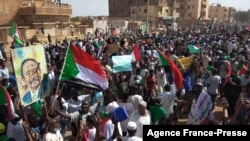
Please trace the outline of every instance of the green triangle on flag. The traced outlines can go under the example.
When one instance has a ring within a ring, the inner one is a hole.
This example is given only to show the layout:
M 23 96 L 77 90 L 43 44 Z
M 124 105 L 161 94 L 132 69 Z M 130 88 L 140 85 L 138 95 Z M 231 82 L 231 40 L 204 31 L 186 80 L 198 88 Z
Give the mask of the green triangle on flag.
M 62 70 L 64 71 L 62 72 L 60 77 L 59 80 L 68 80 L 74 78 L 79 72 L 79 71 L 76 65 L 73 54 L 71 46 L 70 48 L 69 46 L 68 51 L 66 57 L 65 63 Z
M 21 45 L 23 45 L 23 43 L 21 39 L 20 38 L 18 31 L 17 26 L 15 22 L 14 21 L 10 29 L 9 34 L 9 35 L 12 39 L 13 37 L 14 43 Z
M 158 54 L 159 54 L 159 58 L 162 66 L 165 67 L 165 66 L 169 66 L 169 63 L 168 62 L 164 57 L 161 52 L 157 50 Z

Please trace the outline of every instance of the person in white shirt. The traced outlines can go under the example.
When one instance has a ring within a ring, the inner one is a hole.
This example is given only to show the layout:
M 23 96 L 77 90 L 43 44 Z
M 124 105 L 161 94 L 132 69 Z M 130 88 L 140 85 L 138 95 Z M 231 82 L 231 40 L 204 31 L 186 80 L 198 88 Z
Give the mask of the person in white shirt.
M 82 124 L 80 126 L 78 138 L 79 141 L 94 141 L 96 135 L 96 131 L 97 131 L 95 127 L 96 123 L 97 125 L 96 117 L 93 115 L 88 115 L 86 118 L 86 128 L 83 128 L 83 126 L 81 126 Z M 80 122 L 81 124 L 81 121 Z
M 122 141 L 142 141 L 142 138 L 137 136 L 136 137 L 137 125 L 135 122 L 131 121 L 129 123 L 128 121 L 127 128 L 128 135 L 122 139 L 124 140 Z
M 107 89 L 105 95 L 104 93 L 103 104 L 104 104 L 106 113 L 108 113 L 108 114 L 114 110 L 119 107 L 118 103 L 115 101 L 114 96 L 115 98 L 114 94 L 113 94 L 111 89 Z M 112 138 L 113 133 L 115 128 L 115 126 L 112 121 L 111 118 L 107 120 L 108 121 L 103 122 L 101 126 L 103 127 L 103 128 L 102 132 L 105 137 L 107 140 L 111 138 Z M 117 125 L 118 127 L 118 131 L 121 136 L 122 134 L 122 130 L 120 122 L 118 122 Z M 116 138 L 112 140 L 117 140 Z
M 217 73 L 217 69 L 212 68 L 214 69 L 212 69 L 212 74 L 207 80 L 207 91 L 208 93 L 211 97 L 211 99 L 213 103 L 213 109 L 215 105 L 216 97 L 217 97 L 219 93 L 219 89 L 221 84 L 221 78 Z
M 134 111 L 133 112 L 137 110 L 138 108 L 139 102 L 142 101 L 143 101 L 143 97 L 141 95 L 135 94 L 133 94 L 129 96 L 127 100 L 127 102 L 132 104 L 133 105 L 133 109 Z
M 138 106 L 138 110 L 134 111 L 131 115 L 129 121 L 132 121 L 136 123 L 137 127 L 136 136 L 139 137 L 143 138 L 143 125 L 151 125 L 152 121 L 151 118 L 151 114 L 147 109 L 147 103 L 144 101 L 140 101 Z
M 48 127 L 48 132 L 44 134 L 43 141 L 63 141 L 63 137 L 60 132 L 59 129 L 59 121 L 56 117 L 54 118 L 49 118 L 47 124 L 46 122 L 47 129 Z
M 72 135 L 74 132 L 74 136 L 72 137 L 77 137 L 77 131 L 79 126 L 81 126 L 85 128 L 86 126 L 86 118 L 89 114 L 90 115 L 94 114 L 98 105 L 100 104 L 101 100 L 100 100 L 94 104 L 95 105 L 90 106 L 90 102 L 86 100 L 84 100 L 81 105 L 81 109 L 72 113 L 69 113 L 67 114 L 58 110 L 54 107 L 53 110 L 59 115 L 65 118 L 66 118 L 73 124 L 74 128 L 71 128 L 72 132 L 73 132 Z M 82 125 L 79 125 L 79 120 L 83 121 L 82 122 Z
M 163 68 L 161 67 L 163 66 L 158 66 L 158 68 L 156 72 L 157 85 L 158 87 L 157 86 L 158 91 L 157 89 L 158 94 L 163 92 L 164 88 L 164 87 L 167 83 L 166 73 L 165 72 Z
M 169 120 L 170 116 L 174 113 L 174 105 L 177 98 L 175 93 L 171 93 L 170 90 L 171 92 L 171 86 L 170 84 L 166 84 L 164 87 L 164 92 L 157 96 L 161 98 L 162 98 L 162 106 L 166 111 L 166 116 L 165 114 L 166 120 L 166 124 L 169 124 Z
M 228 53 L 229 55 L 232 51 L 237 49 L 237 44 L 236 46 L 235 40 L 233 40 L 229 42 L 228 47 Z
M 73 87 L 70 91 L 71 95 L 71 98 L 70 99 L 66 101 L 68 105 L 68 113 L 70 114 L 78 111 L 82 109 L 82 104 L 85 99 L 91 95 L 80 95 L 80 93 L 74 88 Z M 75 122 L 71 122 L 71 126 L 72 136 L 75 137 L 77 136 L 77 121 Z
M 64 98 L 59 95 L 52 95 L 50 101 L 50 106 L 55 107 L 56 109 L 61 111 L 62 112 L 67 114 L 68 104 L 64 99 Z M 60 117 L 59 120 L 61 132 L 62 136 L 64 137 L 67 130 L 67 126 L 68 120 L 66 118 L 62 117 Z M 55 88 L 54 91 L 56 91 Z
M 137 68 L 135 74 L 132 74 L 130 77 L 129 81 L 129 85 L 131 88 L 134 84 L 135 86 L 135 77 L 138 77 L 139 80 L 143 79 L 142 78 L 140 75 L 141 71 L 140 68 Z

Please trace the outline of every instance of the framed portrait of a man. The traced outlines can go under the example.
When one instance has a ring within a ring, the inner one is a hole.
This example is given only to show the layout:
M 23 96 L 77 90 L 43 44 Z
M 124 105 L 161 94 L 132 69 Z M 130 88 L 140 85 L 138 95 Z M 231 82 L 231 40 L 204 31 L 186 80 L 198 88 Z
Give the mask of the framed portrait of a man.
M 47 83 L 44 81 L 46 81 L 47 67 L 45 56 L 44 48 L 41 44 L 36 46 L 27 47 L 12 49 L 11 52 L 12 60 L 17 81 L 18 90 L 21 102 L 22 105 L 26 106 L 31 104 L 41 99 L 43 99 L 43 96 L 46 96 Z

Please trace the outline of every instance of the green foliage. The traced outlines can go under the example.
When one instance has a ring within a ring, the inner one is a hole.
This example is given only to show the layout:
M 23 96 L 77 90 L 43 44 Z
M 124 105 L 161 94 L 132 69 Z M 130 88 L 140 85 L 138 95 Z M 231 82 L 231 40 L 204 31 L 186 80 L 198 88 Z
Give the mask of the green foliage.
M 240 11 L 236 12 L 235 17 L 236 20 L 242 22 L 250 22 L 250 9 L 247 11 Z
M 71 21 L 79 21 L 79 17 L 71 17 Z

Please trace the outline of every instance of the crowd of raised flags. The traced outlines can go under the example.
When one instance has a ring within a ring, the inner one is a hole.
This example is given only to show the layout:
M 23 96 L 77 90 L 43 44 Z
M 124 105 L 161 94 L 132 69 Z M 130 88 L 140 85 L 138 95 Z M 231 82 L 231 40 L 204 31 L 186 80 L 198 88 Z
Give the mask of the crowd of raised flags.
M 108 36 L 103 35 L 96 30 L 96 36 L 83 39 L 78 39 L 58 41 L 54 44 L 50 42 L 43 44 L 48 72 L 48 81 L 54 84 L 50 95 L 25 107 L 19 102 L 20 97 L 16 88 L 20 82 L 13 86 L 0 87 L 0 101 L 1 114 L 0 123 L 0 139 L 12 139 L 20 141 L 27 140 L 64 140 L 66 131 L 70 128 L 72 136 L 71 140 L 142 140 L 142 125 L 172 125 L 177 122 L 180 114 L 188 113 L 186 124 L 193 125 L 212 124 L 220 120 L 213 116 L 214 105 L 217 105 L 221 97 L 225 97 L 229 104 L 223 108 L 229 110 L 228 118 L 232 124 L 249 124 L 249 109 L 245 105 L 249 104 L 250 96 L 249 88 L 250 84 L 250 72 L 249 68 L 250 54 L 250 39 L 248 30 L 232 33 L 225 30 L 219 30 L 214 33 L 210 32 L 178 31 L 154 33 L 143 35 L 134 33 Z M 9 35 L 13 38 L 13 48 L 26 48 L 23 43 L 16 24 L 12 24 Z M 232 91 L 233 86 L 238 87 L 242 91 Z M 3 81 L 4 76 L 0 75 Z M 0 72 L 4 72 L 1 67 Z M 233 100 L 230 95 L 234 95 Z M 12 87 L 14 91 L 10 91 Z

